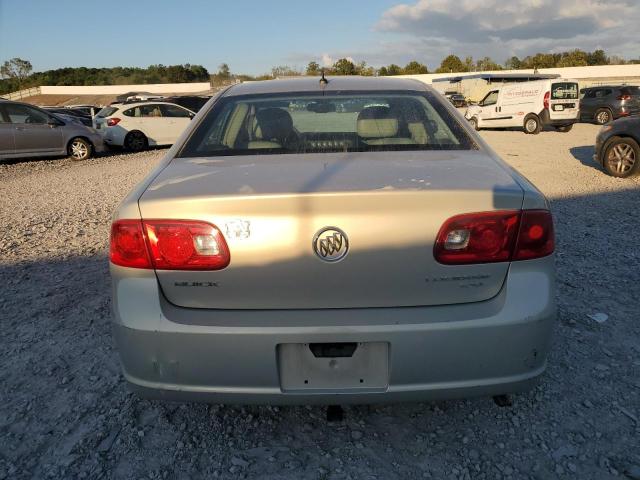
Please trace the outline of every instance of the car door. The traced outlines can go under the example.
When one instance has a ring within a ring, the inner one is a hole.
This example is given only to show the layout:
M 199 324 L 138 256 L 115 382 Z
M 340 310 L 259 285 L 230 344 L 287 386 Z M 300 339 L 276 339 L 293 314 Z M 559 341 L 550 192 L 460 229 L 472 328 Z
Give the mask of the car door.
M 177 105 L 165 104 L 161 106 L 163 118 L 167 119 L 167 124 L 169 128 L 166 133 L 166 139 L 167 143 L 173 144 L 189 124 L 195 114 L 192 112 L 184 108 Z
M 14 126 L 10 122 L 8 117 L 7 117 L 2 104 L 0 104 L 0 158 L 7 158 L 14 154 L 15 149 L 14 138 Z
M 62 122 L 40 110 L 26 105 L 9 103 L 4 106 L 5 113 L 13 126 L 15 154 L 20 155 L 27 154 L 43 155 L 47 154 L 58 155 L 65 152 L 65 146 L 63 143 L 63 133 L 60 125 Z
M 499 90 L 492 90 L 486 95 L 478 105 L 482 108 L 478 113 L 479 118 L 482 125 L 486 127 L 498 126 L 500 125 L 496 125 L 496 117 L 498 117 L 497 106 L 499 94 Z
M 140 113 L 139 122 L 141 126 L 141 129 L 147 137 L 150 145 L 165 145 L 172 142 L 168 142 L 168 132 L 171 130 L 169 124 L 169 119 L 163 117 L 160 104 L 148 104 L 138 106 Z
M 590 88 L 592 89 L 585 89 L 584 95 L 580 101 L 580 118 L 583 120 L 592 120 L 595 110 L 594 108 L 595 104 L 596 92 L 598 89 Z

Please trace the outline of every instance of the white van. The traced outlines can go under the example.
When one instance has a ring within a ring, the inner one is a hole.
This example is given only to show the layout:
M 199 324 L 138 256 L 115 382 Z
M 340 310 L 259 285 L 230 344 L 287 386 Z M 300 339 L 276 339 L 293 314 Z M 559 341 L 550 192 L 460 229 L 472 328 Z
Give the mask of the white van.
M 545 125 L 550 125 L 563 132 L 568 132 L 579 119 L 579 90 L 577 81 L 566 79 L 549 79 L 506 84 L 492 90 L 476 105 L 471 106 L 466 110 L 465 116 L 477 130 L 484 128 L 521 127 L 526 134 L 538 134 Z

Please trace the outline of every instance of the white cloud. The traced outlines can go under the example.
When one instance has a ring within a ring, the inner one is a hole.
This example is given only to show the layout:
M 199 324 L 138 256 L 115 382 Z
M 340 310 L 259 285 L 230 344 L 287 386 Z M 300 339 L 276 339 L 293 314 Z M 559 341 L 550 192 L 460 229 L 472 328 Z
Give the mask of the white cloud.
M 508 2 L 501 0 L 460 0 L 456 2 L 445 0 L 420 0 L 413 4 L 399 4 L 385 11 L 375 28 L 378 32 L 400 34 L 400 40 L 395 36 L 394 45 L 387 44 L 384 49 L 409 52 L 418 58 L 425 58 L 434 66 L 445 54 L 456 53 L 460 55 L 490 56 L 501 62 L 513 54 L 521 56 L 542 51 L 558 51 L 576 48 L 588 50 L 603 48 L 609 53 L 629 57 L 638 57 L 640 53 L 640 0 L 563 0 L 512 0 Z

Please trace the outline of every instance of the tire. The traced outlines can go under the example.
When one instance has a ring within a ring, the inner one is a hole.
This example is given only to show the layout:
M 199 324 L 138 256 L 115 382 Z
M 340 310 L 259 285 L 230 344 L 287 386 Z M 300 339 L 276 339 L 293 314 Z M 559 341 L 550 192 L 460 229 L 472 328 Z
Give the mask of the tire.
M 77 137 L 71 140 L 68 145 L 67 151 L 70 158 L 75 161 L 82 161 L 87 159 L 91 157 L 93 151 L 93 147 L 91 143 L 83 138 Z
M 602 108 L 597 110 L 594 116 L 594 120 L 596 124 L 600 125 L 604 125 L 612 121 L 612 114 L 610 110 L 605 108 Z
M 531 134 L 535 135 L 539 134 L 542 129 L 542 125 L 540 120 L 538 116 L 534 114 L 530 114 L 525 117 L 523 124 L 523 129 L 526 134 Z
M 478 122 L 477 117 L 471 117 L 473 118 L 469 119 L 469 122 L 471 126 L 474 130 L 479 131 L 480 129 L 478 125 Z
M 573 127 L 573 124 L 569 124 L 569 125 L 556 126 L 556 130 L 563 133 L 566 133 L 571 131 Z
M 124 141 L 124 145 L 126 149 L 133 152 L 137 152 L 145 150 L 148 148 L 148 140 L 146 136 L 142 132 L 138 131 L 132 131 L 127 134 Z
M 626 178 L 637 174 L 640 170 L 640 147 L 637 142 L 631 138 L 625 137 L 619 137 L 613 139 L 606 147 L 602 160 L 603 168 L 609 175 L 620 178 Z

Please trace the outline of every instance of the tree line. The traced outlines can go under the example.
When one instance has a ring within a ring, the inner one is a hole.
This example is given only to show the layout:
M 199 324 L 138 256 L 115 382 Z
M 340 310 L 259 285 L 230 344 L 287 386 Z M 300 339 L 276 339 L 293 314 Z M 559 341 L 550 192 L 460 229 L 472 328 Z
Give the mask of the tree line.
M 349 58 L 338 59 L 332 65 L 323 67 L 316 61 L 309 62 L 304 70 L 284 65 L 272 67 L 271 72 L 256 76 L 232 73 L 228 64 L 224 63 L 220 65 L 217 72 L 210 75 L 206 68 L 200 65 L 152 65 L 146 68 L 132 67 L 90 68 L 83 67 L 58 69 L 32 73 L 32 66 L 29 61 L 14 57 L 0 65 L 0 95 L 21 89 L 44 85 L 108 85 L 199 82 L 210 81 L 215 86 L 246 80 L 259 80 L 301 75 L 318 76 L 324 69 L 325 75 L 344 75 L 385 76 L 432 73 L 426 65 L 414 59 L 403 67 L 394 63 L 376 68 L 363 61 L 357 62 Z M 478 59 L 468 56 L 463 59 L 452 53 L 443 59 L 433 73 L 457 73 L 492 70 L 503 70 L 534 69 L 601 65 L 640 64 L 640 59 L 626 60 L 618 56 L 609 56 L 601 49 L 590 52 L 577 49 L 556 53 L 539 53 L 521 58 L 513 56 L 500 65 L 488 56 Z
M 63 68 L 32 73 L 32 66 L 29 61 L 18 58 L 13 58 L 0 65 L 0 94 L 43 85 L 61 86 L 80 85 L 114 85 L 137 84 L 206 82 L 210 81 L 210 75 L 206 68 L 200 65 L 152 65 L 146 68 L 132 67 L 91 68 L 82 67 L 72 68 Z

